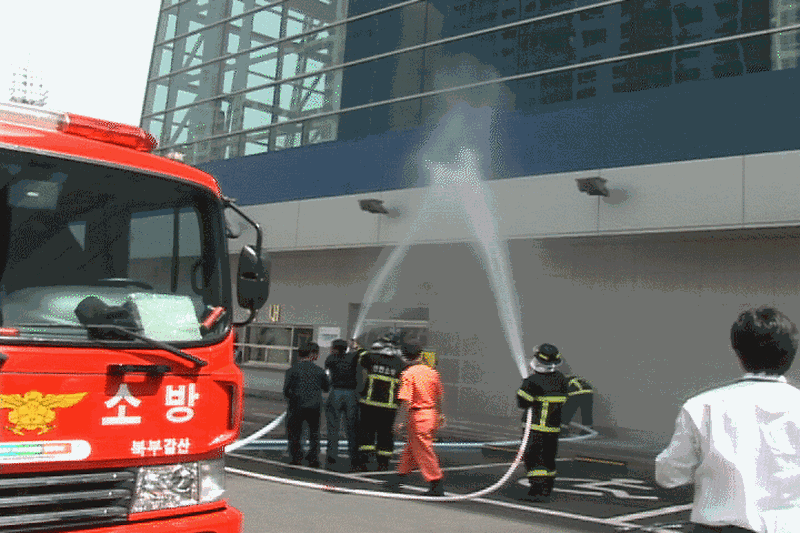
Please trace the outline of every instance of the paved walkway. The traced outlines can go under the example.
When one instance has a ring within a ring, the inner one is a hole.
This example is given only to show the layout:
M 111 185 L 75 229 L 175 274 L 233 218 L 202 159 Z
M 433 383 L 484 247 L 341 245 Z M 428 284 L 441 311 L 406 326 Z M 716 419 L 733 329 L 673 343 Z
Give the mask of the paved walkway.
M 522 531 L 537 533 L 611 533 L 636 530 L 662 533 L 685 531 L 690 493 L 666 493 L 654 487 L 652 476 L 655 456 L 663 445 L 643 434 L 620 438 L 598 434 L 587 440 L 564 440 L 558 448 L 562 475 L 557 482 L 554 501 L 549 504 L 532 504 L 520 501 L 519 496 L 525 489 L 516 478 L 485 498 L 456 503 L 409 501 L 318 489 L 319 485 L 374 491 L 382 474 L 374 472 L 352 475 L 342 471 L 289 466 L 284 448 L 265 443 L 265 447 L 233 452 L 228 455 L 228 500 L 244 513 L 244 533 L 299 531 L 332 533 L 429 531 L 439 533 L 497 532 Z M 519 429 L 467 424 L 448 427 L 440 433 L 440 440 L 450 444 L 438 452 L 447 478 L 446 489 L 454 494 L 464 494 L 491 485 L 503 475 L 517 451 L 513 444 L 485 444 L 490 442 L 519 440 Z M 245 419 L 242 436 L 246 437 L 270 423 L 286 410 L 285 402 L 280 399 L 249 396 L 245 398 Z M 263 439 L 286 439 L 285 424 L 281 423 Z M 409 483 L 415 490 L 424 491 L 424 480 L 413 476 Z M 478 445 L 456 444 L 472 441 Z M 323 421 L 322 440 L 326 438 Z
M 227 495 L 229 502 L 244 514 L 244 533 L 282 533 L 292 531 L 308 533 L 409 533 L 413 532 L 460 533 L 514 532 L 539 533 L 581 533 L 601 531 L 611 533 L 612 528 L 598 529 L 564 524 L 554 528 L 552 524 L 540 524 L 534 519 L 515 519 L 498 516 L 435 503 L 384 499 L 367 496 L 331 493 L 309 488 L 291 486 L 230 473 L 227 477 Z

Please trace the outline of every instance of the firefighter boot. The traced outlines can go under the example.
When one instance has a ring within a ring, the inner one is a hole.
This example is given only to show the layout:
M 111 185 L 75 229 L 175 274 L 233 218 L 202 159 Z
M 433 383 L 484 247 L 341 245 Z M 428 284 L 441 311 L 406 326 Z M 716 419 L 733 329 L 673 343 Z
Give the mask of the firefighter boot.
M 444 496 L 444 490 L 442 484 L 442 480 L 441 478 L 437 480 L 432 480 L 430 483 L 430 489 L 424 494 L 427 496 Z
M 352 473 L 363 472 L 367 472 L 366 463 L 367 459 L 366 455 L 362 452 L 356 452 L 355 456 L 351 458 L 350 469 L 348 470 Z
M 547 481 L 539 478 L 529 478 L 529 490 L 523 500 L 538 503 L 549 503 L 552 488 Z
M 400 492 L 401 485 L 405 479 L 407 475 L 396 473 L 387 478 L 385 482 L 385 488 L 392 492 Z

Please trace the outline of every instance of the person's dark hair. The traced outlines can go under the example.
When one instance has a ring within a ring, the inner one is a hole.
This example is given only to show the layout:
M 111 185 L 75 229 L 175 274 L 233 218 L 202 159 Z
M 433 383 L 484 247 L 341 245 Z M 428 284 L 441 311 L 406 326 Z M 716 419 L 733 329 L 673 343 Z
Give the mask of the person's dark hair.
M 768 374 L 781 375 L 787 372 L 791 366 L 798 348 L 797 327 L 787 316 L 773 307 L 763 306 L 742 311 L 731 328 L 731 344 L 746 372 L 759 373 L 764 372 Z
M 304 359 L 308 358 L 314 355 L 319 353 L 319 345 L 314 342 L 310 342 L 299 348 L 298 353 L 298 357 Z
M 346 341 L 342 339 L 337 339 L 331 342 L 331 347 L 332 351 L 337 352 L 335 353 L 341 354 L 345 353 L 348 347 L 348 345 Z

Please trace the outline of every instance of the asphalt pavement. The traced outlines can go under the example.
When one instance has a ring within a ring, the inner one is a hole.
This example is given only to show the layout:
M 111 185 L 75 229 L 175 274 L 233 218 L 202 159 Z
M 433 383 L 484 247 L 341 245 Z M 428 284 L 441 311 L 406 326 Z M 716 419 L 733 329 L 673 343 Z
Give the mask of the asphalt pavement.
M 526 502 L 523 498 L 527 489 L 522 465 L 509 472 L 517 451 L 519 434 L 505 428 L 452 426 L 441 431 L 437 449 L 445 475 L 446 498 L 435 501 L 415 501 L 428 487 L 419 474 L 408 476 L 399 496 L 383 487 L 387 473 L 377 472 L 374 463 L 368 472 L 350 473 L 347 462 L 325 469 L 289 465 L 285 441 L 285 424 L 280 423 L 270 433 L 227 455 L 229 501 L 244 513 L 245 533 L 261 533 L 273 531 L 318 531 L 327 533 L 369 531 L 434 531 L 443 533 L 473 531 L 556 531 L 570 533 L 642 531 L 665 532 L 685 531 L 692 493 L 687 489 L 666 491 L 652 481 L 653 461 L 661 444 L 614 437 L 571 428 L 559 446 L 558 476 L 552 500 L 547 504 Z M 275 420 L 286 408 L 279 399 L 247 396 L 245 402 L 243 438 Z M 504 475 L 509 478 L 499 488 L 478 498 L 458 499 L 496 484 Z M 325 464 L 324 442 L 320 461 Z

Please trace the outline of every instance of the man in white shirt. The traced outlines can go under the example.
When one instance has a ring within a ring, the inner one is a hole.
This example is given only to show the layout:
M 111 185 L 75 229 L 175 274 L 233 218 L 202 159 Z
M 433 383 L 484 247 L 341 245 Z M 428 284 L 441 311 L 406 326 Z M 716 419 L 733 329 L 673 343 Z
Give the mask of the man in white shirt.
M 731 344 L 746 375 L 733 383 L 700 394 L 686 401 L 677 417 L 675 431 L 669 446 L 656 458 L 656 482 L 669 488 L 692 483 L 696 486 L 691 519 L 694 533 L 725 532 L 787 533 L 800 531 L 800 390 L 787 383 L 783 375 L 790 368 L 798 347 L 797 328 L 784 314 L 771 306 L 743 311 L 731 328 Z

